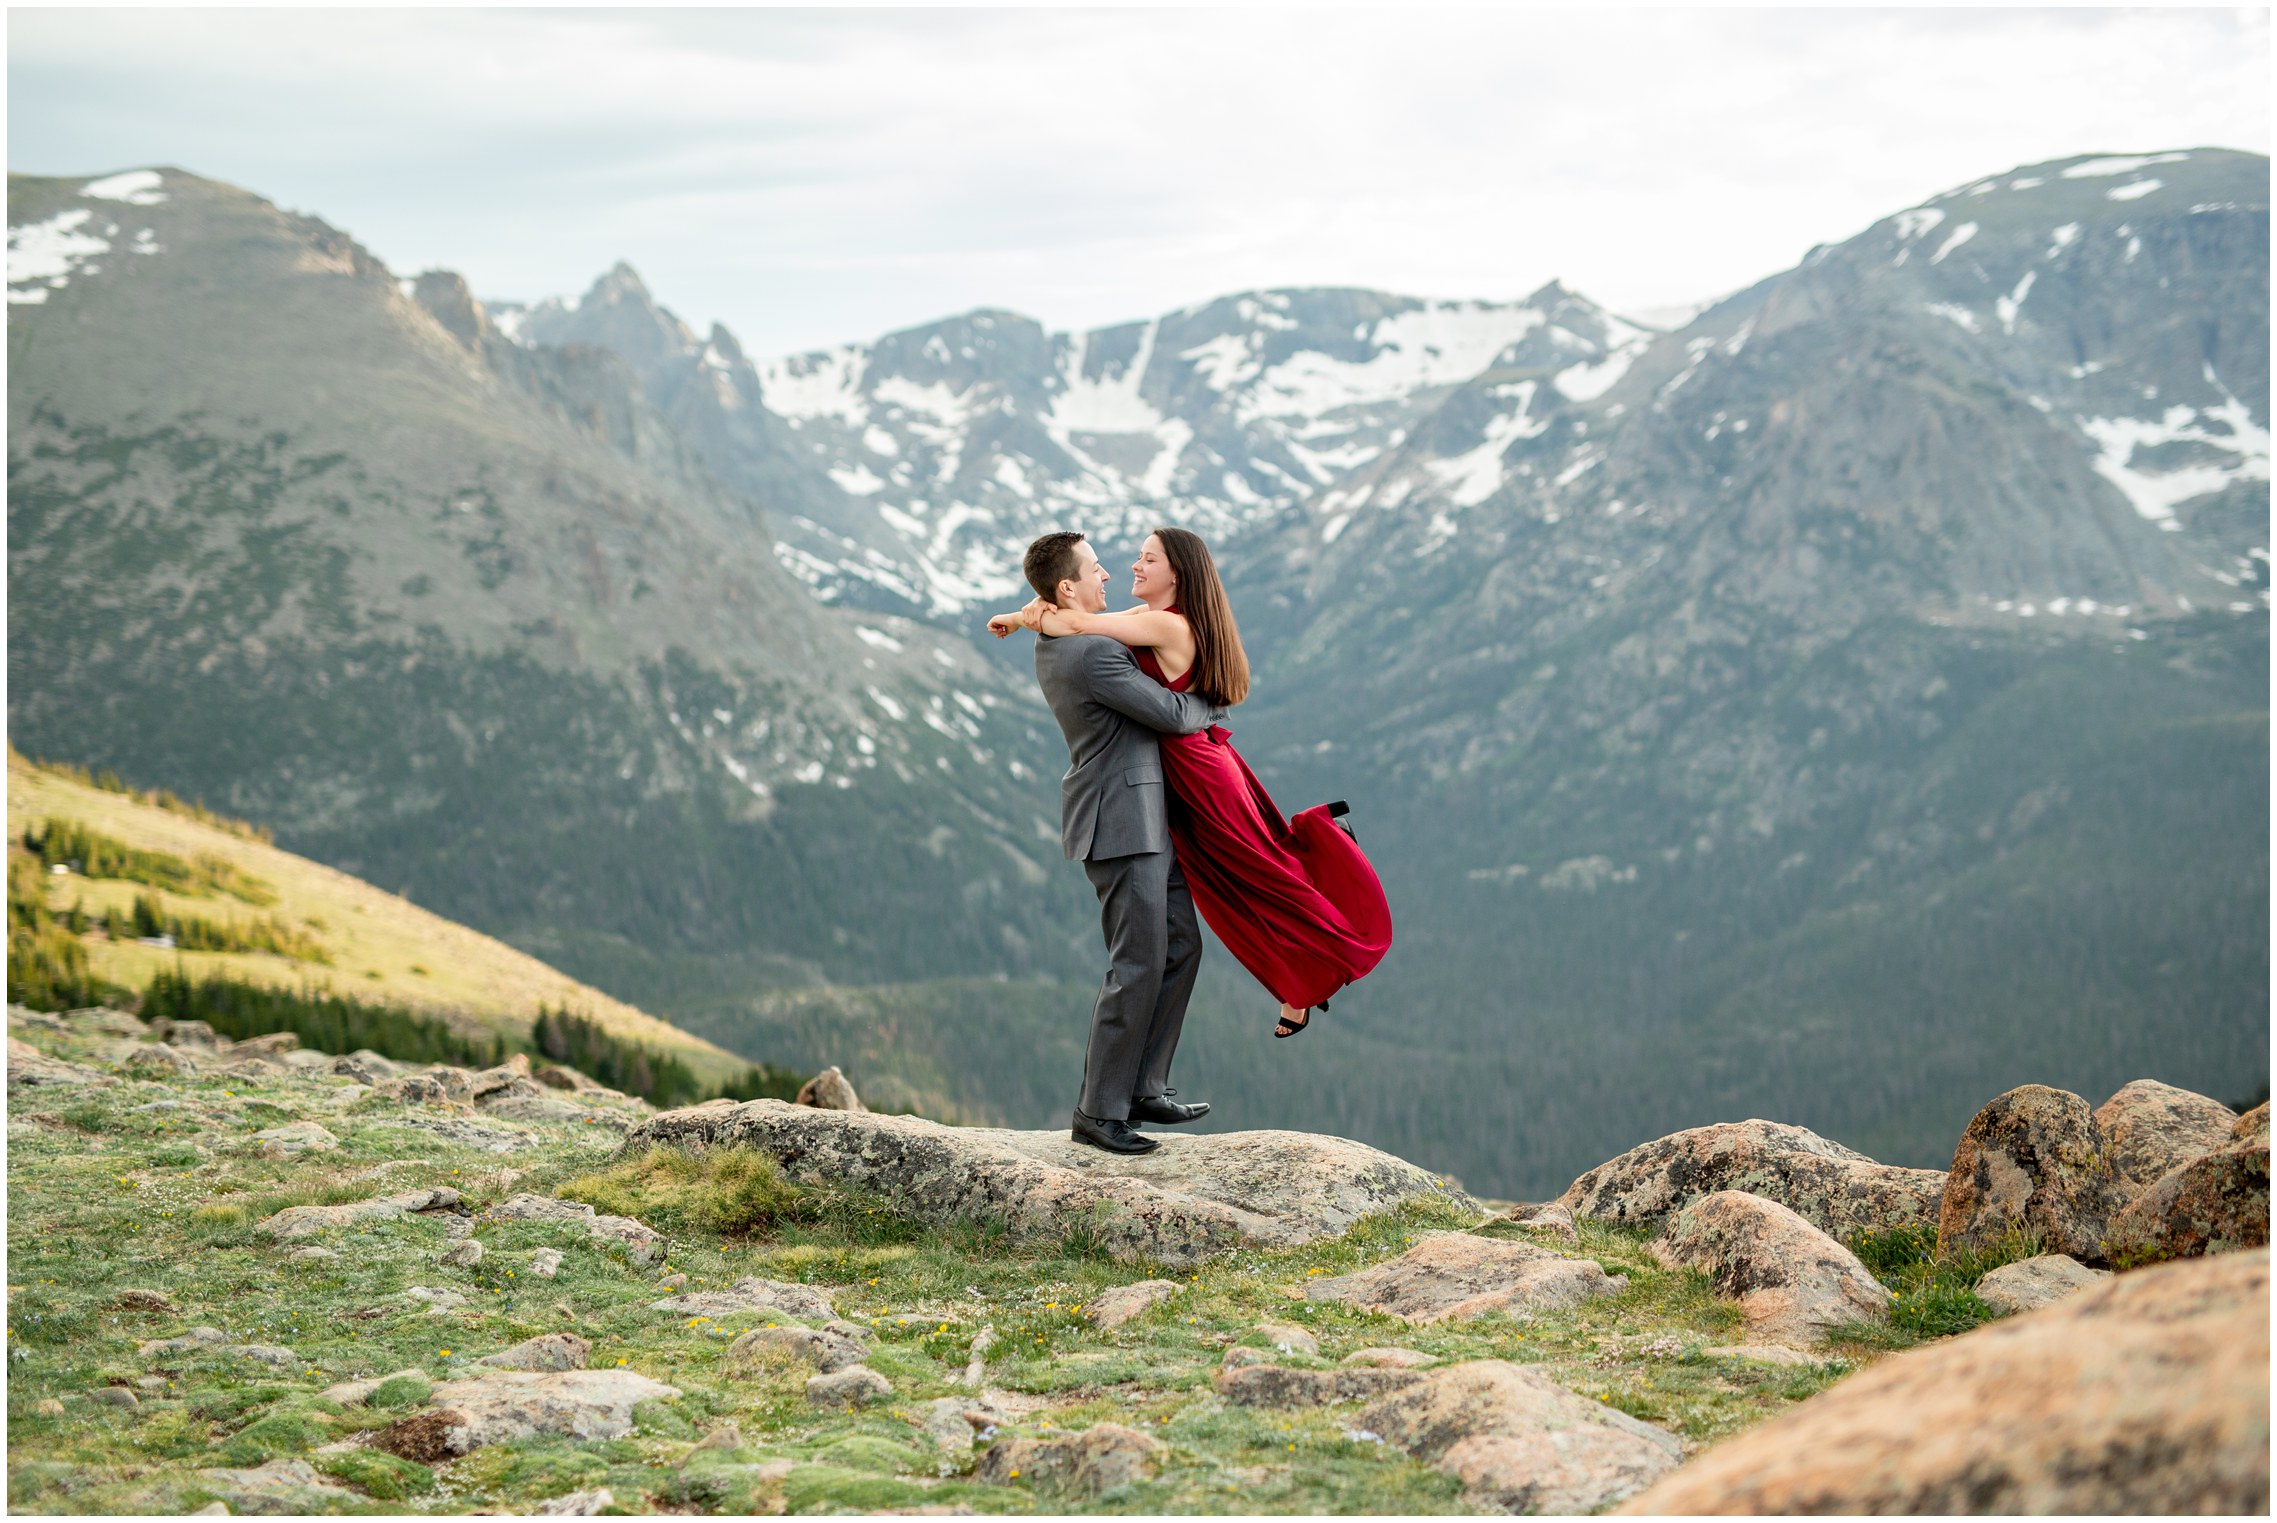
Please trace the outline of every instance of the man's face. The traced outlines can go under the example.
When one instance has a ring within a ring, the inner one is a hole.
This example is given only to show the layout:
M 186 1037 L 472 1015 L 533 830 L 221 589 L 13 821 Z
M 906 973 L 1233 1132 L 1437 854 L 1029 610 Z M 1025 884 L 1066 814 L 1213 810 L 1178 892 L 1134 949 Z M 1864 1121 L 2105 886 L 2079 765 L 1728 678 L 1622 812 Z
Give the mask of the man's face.
M 1085 541 L 1076 546 L 1080 567 L 1075 577 L 1060 584 L 1061 605 L 1080 611 L 1097 613 L 1104 611 L 1107 603 L 1106 593 L 1109 577 L 1107 569 L 1101 564 L 1089 543 Z

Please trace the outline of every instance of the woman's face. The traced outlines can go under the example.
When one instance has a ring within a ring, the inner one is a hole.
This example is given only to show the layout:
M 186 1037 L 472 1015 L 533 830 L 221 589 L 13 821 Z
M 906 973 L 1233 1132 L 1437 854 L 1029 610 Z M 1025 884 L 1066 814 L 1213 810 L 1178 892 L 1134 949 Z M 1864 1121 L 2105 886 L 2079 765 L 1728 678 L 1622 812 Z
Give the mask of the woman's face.
M 1141 601 L 1152 603 L 1166 603 L 1176 596 L 1176 582 L 1158 536 L 1150 535 L 1146 540 L 1133 567 L 1133 594 Z

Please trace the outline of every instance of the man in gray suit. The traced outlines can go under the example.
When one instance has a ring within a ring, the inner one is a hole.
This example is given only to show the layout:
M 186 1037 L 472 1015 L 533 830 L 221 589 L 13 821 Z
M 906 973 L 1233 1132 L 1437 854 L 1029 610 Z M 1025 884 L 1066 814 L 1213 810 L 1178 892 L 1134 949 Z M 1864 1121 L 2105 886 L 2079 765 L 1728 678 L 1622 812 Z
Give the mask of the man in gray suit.
M 1038 682 L 1069 743 L 1070 766 L 1062 782 L 1063 851 L 1082 863 L 1100 899 L 1102 931 L 1112 963 L 1095 1005 L 1080 1102 L 1073 1116 L 1072 1139 L 1118 1153 L 1144 1153 L 1160 1145 L 1133 1129 L 1132 1122 L 1176 1123 L 1198 1119 L 1210 1106 L 1173 1101 L 1166 1081 L 1202 953 L 1198 917 L 1171 848 L 1157 733 L 1190 734 L 1222 720 L 1225 711 L 1196 695 L 1171 692 L 1142 673 L 1128 647 L 1103 636 L 1038 637 L 1035 658 Z M 1023 572 L 1039 596 L 1064 608 L 1103 612 L 1108 574 L 1080 533 L 1054 533 L 1035 540 L 1026 554 Z

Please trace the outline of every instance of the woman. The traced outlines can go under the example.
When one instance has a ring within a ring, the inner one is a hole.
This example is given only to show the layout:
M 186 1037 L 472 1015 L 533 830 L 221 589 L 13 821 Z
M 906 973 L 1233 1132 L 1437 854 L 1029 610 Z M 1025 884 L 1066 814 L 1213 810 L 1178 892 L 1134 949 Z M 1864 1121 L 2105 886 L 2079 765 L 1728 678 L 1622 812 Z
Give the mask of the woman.
M 1338 826 L 1324 805 L 1285 820 L 1219 726 L 1192 735 L 1159 737 L 1177 861 L 1200 914 L 1232 954 L 1281 1002 L 1275 1037 L 1285 1038 L 1306 1030 L 1313 1007 L 1326 1010 L 1330 996 L 1373 969 L 1391 944 L 1391 917 L 1379 881 L 1347 829 Z M 1083 613 L 1036 600 L 1023 610 L 988 621 L 999 637 L 1021 625 L 1049 636 L 1104 635 L 1133 648 L 1141 670 L 1173 691 L 1196 690 L 1230 707 L 1246 699 L 1251 678 L 1232 612 L 1204 541 L 1188 530 L 1164 527 L 1148 537 L 1133 568 L 1133 590 L 1143 606 L 1121 613 Z

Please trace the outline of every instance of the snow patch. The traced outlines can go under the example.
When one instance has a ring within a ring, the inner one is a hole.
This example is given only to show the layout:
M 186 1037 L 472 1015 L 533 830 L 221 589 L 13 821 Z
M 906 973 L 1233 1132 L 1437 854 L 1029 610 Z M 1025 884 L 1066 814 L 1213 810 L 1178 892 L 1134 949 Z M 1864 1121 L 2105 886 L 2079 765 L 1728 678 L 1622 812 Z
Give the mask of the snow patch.
M 1527 381 L 1499 389 L 1502 394 L 1516 393 L 1517 406 L 1512 412 L 1496 416 L 1488 423 L 1481 443 L 1471 450 L 1447 460 L 1427 462 L 1429 471 L 1449 486 L 1445 498 L 1456 507 L 1468 507 L 1483 502 L 1501 487 L 1504 481 L 1503 456 L 1510 445 L 1519 439 L 1537 436 L 1546 431 L 1547 423 L 1531 419 L 1528 412 L 1535 395 L 1535 382 Z
M 888 483 L 859 462 L 850 467 L 841 465 L 829 468 L 827 474 L 843 490 L 852 495 L 872 495 L 884 489 Z
M 1925 310 L 1948 319 L 1974 335 L 1982 330 L 1975 314 L 1958 305 L 1946 303 L 1930 303 L 1925 305 Z
M 170 197 L 159 189 L 163 182 L 160 174 L 153 170 L 135 170 L 103 178 L 81 187 L 79 195 L 85 198 L 112 200 L 134 205 L 153 205 L 167 201 Z
M 1995 300 L 1995 309 L 2006 334 L 2013 335 L 2017 316 L 2035 281 L 2037 271 L 2027 270 L 2010 294 Z
M 769 361 L 758 367 L 763 401 L 776 413 L 792 420 L 832 417 L 854 426 L 868 422 L 868 407 L 858 385 L 867 352 L 859 346 L 848 347 Z
M 883 631 L 866 626 L 856 625 L 855 634 L 865 643 L 877 648 L 896 653 L 901 652 L 904 648 L 902 642 Z
M 2163 182 L 2156 178 L 2147 178 L 2112 188 L 2106 194 L 2107 199 L 2114 201 L 2133 201 L 2162 188 Z
M 1946 214 L 1941 208 L 1922 207 L 1901 212 L 1896 216 L 1897 234 L 1900 239 L 1909 242 L 1932 230 L 1944 221 Z
M 92 258 L 109 250 L 108 240 L 81 230 L 94 215 L 87 208 L 72 208 L 46 220 L 8 229 L 7 259 L 8 300 L 14 304 L 40 304 L 46 301 L 48 290 L 66 287 L 70 277 Z M 36 289 L 20 291 L 15 287 L 39 283 Z
M 1931 257 L 1931 264 L 1941 263 L 1954 250 L 1971 239 L 1980 228 L 1974 221 L 1960 224 Z
M 2189 157 L 2187 153 L 2175 152 L 2159 155 L 2106 157 L 2087 160 L 2064 169 L 2060 174 L 2067 179 L 2113 176 L 2133 173 L 2142 168 L 2158 164 L 2184 161 Z
M 2174 511 L 2177 505 L 2223 489 L 2236 480 L 2270 480 L 2270 434 L 2253 422 L 2247 407 L 2224 389 L 2225 403 L 2202 411 L 2177 404 L 2157 419 L 2079 417 L 2079 426 L 2101 449 L 2092 467 L 2126 496 L 2141 517 L 2171 531 L 2181 528 Z M 2133 466 L 2135 451 L 2183 441 L 2200 443 L 2235 456 L 2233 463 L 2196 463 L 2160 473 Z M 2215 421 L 2223 426 L 2222 434 L 2210 432 L 2202 423 Z

